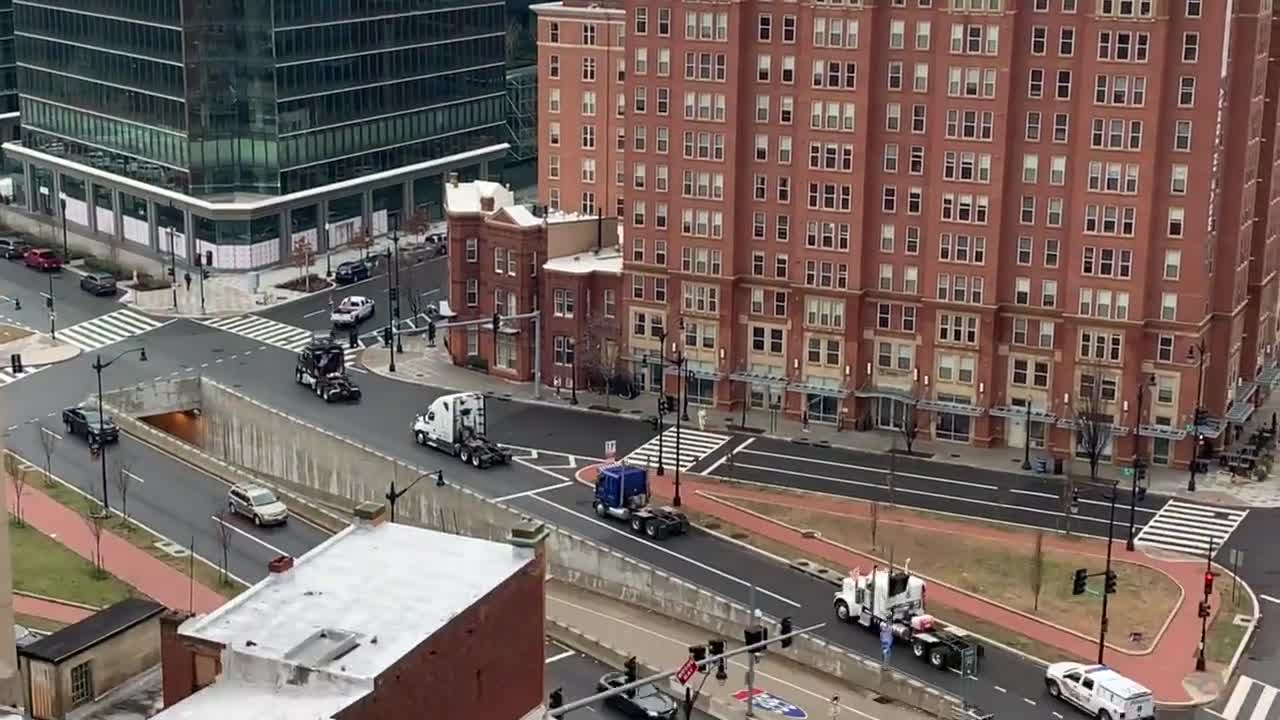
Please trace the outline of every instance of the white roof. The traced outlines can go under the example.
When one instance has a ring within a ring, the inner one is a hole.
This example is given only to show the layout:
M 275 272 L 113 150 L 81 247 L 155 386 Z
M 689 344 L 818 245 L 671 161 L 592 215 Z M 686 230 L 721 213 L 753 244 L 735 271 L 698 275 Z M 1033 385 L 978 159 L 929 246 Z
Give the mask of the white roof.
M 1150 695 L 1151 691 L 1140 684 L 1104 665 L 1095 665 L 1084 668 L 1084 674 L 1123 698 L 1127 699 L 1142 695 Z
M 456 186 L 450 182 L 445 181 L 445 207 L 448 212 L 463 213 L 481 213 L 481 198 L 492 197 L 494 201 L 493 209 L 507 208 L 515 204 L 513 191 L 507 189 L 500 183 L 479 180 L 468 182 L 459 182 Z
M 586 274 L 594 272 L 621 274 L 623 265 L 623 258 L 619 246 L 603 248 L 600 252 L 588 251 L 550 259 L 543 266 L 544 270 L 570 274 Z
M 371 680 L 532 560 L 533 550 L 388 522 L 375 526 L 357 523 L 297 559 L 293 568 L 282 574 L 272 575 L 212 613 L 184 622 L 180 633 L 285 665 L 300 665 L 351 679 Z
M 304 680 L 281 673 L 278 664 L 233 652 L 224 654 L 223 674 L 216 682 L 153 716 L 153 720 L 223 720 L 227 718 L 253 718 L 257 720 L 329 720 L 373 689 L 373 682 L 345 680 L 327 673 L 307 674 Z

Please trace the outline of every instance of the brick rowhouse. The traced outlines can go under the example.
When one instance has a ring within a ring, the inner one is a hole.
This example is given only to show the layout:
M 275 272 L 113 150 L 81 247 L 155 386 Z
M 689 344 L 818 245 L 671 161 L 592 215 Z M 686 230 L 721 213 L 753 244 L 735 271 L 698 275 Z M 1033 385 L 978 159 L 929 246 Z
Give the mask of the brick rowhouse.
M 691 401 L 725 408 L 781 406 L 790 415 L 849 428 L 892 427 L 916 411 L 934 439 L 1020 447 L 1028 441 L 1061 457 L 1073 453 L 1081 397 L 1096 394 L 1117 433 L 1107 456 L 1127 463 L 1137 450 L 1157 464 L 1187 464 L 1204 346 L 1203 402 L 1212 421 L 1201 433 L 1219 443 L 1280 375 L 1276 367 L 1275 108 L 1280 69 L 1273 66 L 1271 3 L 1263 0 L 894 0 L 799 3 L 774 1 L 657 4 L 565 1 L 538 5 L 540 109 L 540 200 L 553 209 L 616 212 L 624 226 L 621 355 L 641 387 L 655 386 L 644 353 L 655 353 L 664 330 L 689 359 Z M 1138 407 L 1138 384 L 1150 384 Z

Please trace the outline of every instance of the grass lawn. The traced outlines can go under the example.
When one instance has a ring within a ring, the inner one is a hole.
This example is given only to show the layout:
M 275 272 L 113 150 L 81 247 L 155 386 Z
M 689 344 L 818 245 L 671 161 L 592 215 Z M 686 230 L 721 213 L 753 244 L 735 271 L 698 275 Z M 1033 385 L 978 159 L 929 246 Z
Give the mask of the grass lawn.
M 0 324 L 0 344 L 4 344 L 10 342 L 30 336 L 32 332 L 6 324 Z
M 41 631 L 49 633 L 55 632 L 67 626 L 62 623 L 33 616 L 20 613 L 15 613 L 15 617 L 14 622 L 29 629 Z
M 29 526 L 18 526 L 10 523 L 10 532 L 14 587 L 17 590 L 98 607 L 106 607 L 134 595 L 132 588 L 109 574 L 104 577 L 96 577 L 92 563 L 61 545 L 54 539 L 41 534 Z
M 1253 602 L 1243 588 L 1237 587 L 1236 596 L 1232 599 L 1232 584 L 1230 578 L 1224 575 L 1217 578 L 1215 585 L 1220 609 L 1211 621 L 1207 631 L 1206 658 L 1209 664 L 1223 667 L 1230 662 L 1244 636 L 1247 626 L 1233 623 L 1237 615 L 1254 616 L 1256 612 Z
M 1102 598 L 1089 594 L 1073 597 L 1070 579 L 1075 568 L 1101 571 L 1102 558 L 1083 556 L 1058 547 L 1044 550 L 1038 607 L 1033 588 L 1035 531 L 946 518 L 950 531 L 911 525 L 912 521 L 943 520 L 927 513 L 881 506 L 873 544 L 871 519 L 832 512 L 787 506 L 788 496 L 779 494 L 776 502 L 729 500 L 740 506 L 795 527 L 819 531 L 824 539 L 903 564 L 909 559 L 911 570 L 1090 636 L 1096 635 Z M 1113 645 L 1139 650 L 1149 647 L 1178 601 L 1180 593 L 1176 582 L 1156 570 L 1122 562 L 1116 559 L 1117 587 L 1109 602 L 1110 640 Z M 1090 579 L 1090 589 L 1102 591 L 1101 577 Z M 1130 633 L 1141 633 L 1141 641 L 1130 641 Z M 1056 533 L 1045 532 L 1045 540 L 1058 537 Z

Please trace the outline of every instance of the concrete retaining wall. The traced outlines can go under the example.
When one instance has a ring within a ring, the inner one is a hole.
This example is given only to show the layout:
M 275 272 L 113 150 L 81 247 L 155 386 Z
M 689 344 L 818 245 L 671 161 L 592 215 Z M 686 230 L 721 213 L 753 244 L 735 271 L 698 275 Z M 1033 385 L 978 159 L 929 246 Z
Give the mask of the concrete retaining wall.
M 112 395 L 112 406 L 149 414 L 148 402 L 169 402 L 169 397 L 190 392 L 192 381 L 198 384 L 202 411 L 198 433 L 203 450 L 127 417 L 128 412 L 115 413 L 122 430 L 231 481 L 260 475 L 287 488 L 300 490 L 336 506 L 349 506 L 365 501 L 382 502 L 390 478 L 402 487 L 430 470 L 405 463 L 259 403 L 210 379 L 171 380 L 172 390 L 140 388 L 129 398 L 128 387 Z M 666 615 L 730 639 L 740 639 L 751 619 L 749 608 L 558 527 L 553 527 L 546 544 L 549 573 L 559 580 Z M 833 676 L 854 687 L 860 687 L 936 715 L 949 717 L 961 701 L 905 674 L 881 668 L 878 662 L 812 637 L 800 637 L 789 650 L 778 650 L 797 662 Z M 396 505 L 396 519 L 439 530 L 505 542 L 510 530 L 527 518 L 517 510 L 452 484 L 436 488 L 434 484 L 403 497 Z M 777 632 L 777 619 L 764 618 L 774 636 Z
M 114 415 L 137 417 L 202 409 L 202 383 L 198 376 L 147 383 L 103 392 L 103 405 L 111 405 L 114 409 Z

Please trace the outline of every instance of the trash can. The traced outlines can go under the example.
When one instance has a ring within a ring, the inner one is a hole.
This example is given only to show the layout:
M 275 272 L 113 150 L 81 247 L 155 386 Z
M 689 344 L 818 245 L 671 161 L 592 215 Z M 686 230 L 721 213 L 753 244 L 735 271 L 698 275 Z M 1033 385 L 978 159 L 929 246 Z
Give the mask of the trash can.
M 1040 456 L 1035 459 L 1033 466 L 1034 472 L 1043 474 L 1048 472 L 1049 464 L 1049 459 L 1043 456 Z

